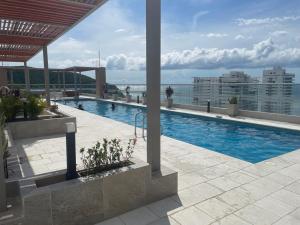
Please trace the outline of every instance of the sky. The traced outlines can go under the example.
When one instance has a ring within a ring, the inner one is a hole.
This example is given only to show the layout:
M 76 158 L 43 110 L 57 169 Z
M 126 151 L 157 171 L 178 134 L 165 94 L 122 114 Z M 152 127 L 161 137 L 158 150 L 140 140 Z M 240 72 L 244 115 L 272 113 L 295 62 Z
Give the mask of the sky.
M 300 84 L 300 7 L 299 0 L 166 0 L 162 0 L 162 83 L 191 83 L 194 76 L 219 76 L 231 70 L 242 70 L 255 77 L 261 77 L 262 70 L 277 65 L 285 67 L 288 72 L 296 73 L 296 82 Z M 107 80 L 112 83 L 127 83 L 132 84 L 145 82 L 145 50 L 146 46 L 145 35 L 145 0 L 110 0 L 90 16 L 55 42 L 49 46 L 49 66 L 62 68 L 75 65 L 90 66 L 99 66 L 98 53 L 100 48 L 101 60 L 101 66 L 107 66 Z M 28 62 L 29 65 L 43 67 L 42 54 L 38 54 Z

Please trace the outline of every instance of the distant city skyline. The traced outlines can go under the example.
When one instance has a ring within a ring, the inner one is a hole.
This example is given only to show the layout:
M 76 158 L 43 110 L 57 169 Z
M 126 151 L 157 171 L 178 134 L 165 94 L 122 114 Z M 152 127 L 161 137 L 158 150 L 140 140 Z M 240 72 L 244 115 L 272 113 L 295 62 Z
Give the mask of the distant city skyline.
M 300 83 L 300 6 L 298 0 L 283 1 L 279 0 L 248 0 L 244 1 L 228 0 L 162 0 L 162 82 L 183 83 L 191 83 L 194 76 L 218 76 L 232 70 L 241 70 L 252 76 L 260 76 L 262 70 L 278 65 L 285 67 L 289 71 L 296 74 L 296 83 Z M 145 0 L 111 0 L 65 35 L 49 46 L 49 66 L 62 68 L 75 65 L 90 66 L 98 66 L 99 59 L 98 52 L 101 48 L 101 65 L 107 67 L 109 78 L 113 81 L 123 81 L 127 83 L 142 83 L 145 79 Z M 42 67 L 43 62 L 41 53 L 28 62 L 29 66 Z

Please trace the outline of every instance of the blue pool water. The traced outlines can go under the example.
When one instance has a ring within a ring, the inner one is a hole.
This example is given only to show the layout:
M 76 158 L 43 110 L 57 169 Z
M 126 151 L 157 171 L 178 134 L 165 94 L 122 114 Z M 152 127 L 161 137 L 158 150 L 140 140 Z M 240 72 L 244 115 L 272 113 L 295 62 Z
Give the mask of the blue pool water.
M 163 134 L 169 137 L 202 147 L 250 162 L 256 163 L 300 148 L 300 132 L 288 130 L 248 124 L 228 121 L 220 119 L 166 111 L 161 111 L 161 124 L 163 128 Z M 134 117 L 136 113 L 144 109 L 140 107 L 136 107 L 119 104 L 116 104 L 115 110 L 113 111 L 110 103 L 92 100 L 68 100 L 60 103 L 75 107 L 82 103 L 85 110 L 92 113 L 109 118 L 132 125 L 134 125 Z

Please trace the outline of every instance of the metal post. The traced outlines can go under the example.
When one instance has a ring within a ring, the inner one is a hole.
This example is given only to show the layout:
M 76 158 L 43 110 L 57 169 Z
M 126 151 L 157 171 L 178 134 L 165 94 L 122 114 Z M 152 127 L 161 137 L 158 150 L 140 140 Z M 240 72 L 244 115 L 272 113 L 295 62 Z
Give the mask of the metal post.
M 76 144 L 75 135 L 76 131 L 75 124 L 71 122 L 72 123 L 66 123 L 66 138 L 67 164 L 66 180 L 74 179 L 78 177 L 78 174 L 76 170 Z
M 29 92 L 30 92 L 30 83 L 29 68 L 27 66 L 27 62 L 24 62 L 24 71 L 25 81 L 26 91 Z
M 46 98 L 47 104 L 49 107 L 51 103 L 50 102 L 50 93 L 49 80 L 49 76 L 48 59 L 47 46 L 43 46 L 43 51 L 44 67 L 44 74 L 45 84 Z
M 11 89 L 14 83 L 14 77 L 13 70 L 10 70 L 10 81 Z
M 161 69 L 161 0 L 146 0 L 146 56 L 147 92 L 147 162 L 152 165 L 152 172 L 160 171 L 160 163 L 161 159 L 160 157 L 161 149 L 160 118 L 160 101 Z
M 80 84 L 79 91 L 79 96 L 82 91 L 82 84 L 81 75 L 81 71 L 79 74 L 79 86 Z
M 73 70 L 74 82 L 75 93 L 76 91 L 77 93 L 77 72 L 76 74 L 75 70 Z

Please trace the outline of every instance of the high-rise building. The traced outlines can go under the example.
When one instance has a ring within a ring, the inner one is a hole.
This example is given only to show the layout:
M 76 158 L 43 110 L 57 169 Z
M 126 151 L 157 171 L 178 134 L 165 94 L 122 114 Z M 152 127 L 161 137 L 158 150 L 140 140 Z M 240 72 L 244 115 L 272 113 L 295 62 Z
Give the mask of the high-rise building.
M 273 69 L 265 70 L 263 71 L 262 88 L 262 99 L 261 110 L 265 112 L 280 113 L 289 114 L 292 112 L 293 98 L 293 86 L 295 75 L 291 73 L 287 73 L 286 70 L 276 65 Z
M 230 73 L 222 75 L 221 77 L 194 77 L 193 100 L 194 104 L 202 105 L 210 99 L 212 106 L 223 107 L 228 104 L 228 99 L 232 97 L 237 97 L 239 100 L 239 104 L 241 109 L 252 110 L 258 110 L 258 80 L 251 77 L 243 72 L 237 71 L 231 71 Z

